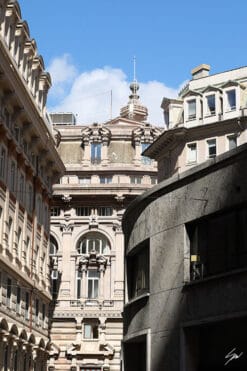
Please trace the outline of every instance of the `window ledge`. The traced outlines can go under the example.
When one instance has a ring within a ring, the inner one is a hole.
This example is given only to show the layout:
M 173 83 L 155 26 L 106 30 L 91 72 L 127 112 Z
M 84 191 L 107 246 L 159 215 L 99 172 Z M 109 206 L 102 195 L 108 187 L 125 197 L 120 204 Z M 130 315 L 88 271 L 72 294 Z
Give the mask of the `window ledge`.
M 186 287 L 194 286 L 194 285 L 207 283 L 209 281 L 217 280 L 222 278 L 223 279 L 230 276 L 239 274 L 247 272 L 247 267 L 239 269 L 237 269 L 222 273 L 218 274 L 217 274 L 203 278 L 203 279 L 186 282 L 184 284 L 185 288 Z
M 126 307 L 127 307 L 133 304 L 134 303 L 135 303 L 144 299 L 149 298 L 150 294 L 151 293 L 147 292 L 143 294 L 135 297 L 129 301 L 123 306 Z

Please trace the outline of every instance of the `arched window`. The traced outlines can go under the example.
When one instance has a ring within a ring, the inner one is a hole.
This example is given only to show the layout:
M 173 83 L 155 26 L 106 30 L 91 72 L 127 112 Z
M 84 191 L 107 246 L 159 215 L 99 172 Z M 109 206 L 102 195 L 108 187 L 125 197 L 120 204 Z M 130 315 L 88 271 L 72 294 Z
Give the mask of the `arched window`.
M 89 232 L 80 240 L 78 244 L 77 249 L 78 254 L 90 254 L 91 252 L 95 252 L 99 254 L 105 254 L 105 255 L 109 254 L 110 250 L 110 244 L 107 238 L 103 235 L 99 233 L 95 232 Z
M 57 255 L 58 250 L 58 246 L 57 242 L 53 236 L 50 236 L 50 245 L 49 254 L 50 256 L 55 255 Z

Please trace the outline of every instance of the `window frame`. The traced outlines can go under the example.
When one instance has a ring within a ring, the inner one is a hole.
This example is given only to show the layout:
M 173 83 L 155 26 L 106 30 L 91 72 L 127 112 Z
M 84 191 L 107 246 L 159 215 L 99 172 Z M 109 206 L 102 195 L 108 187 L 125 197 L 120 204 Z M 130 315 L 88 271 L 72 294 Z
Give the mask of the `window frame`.
M 197 163 L 198 159 L 198 146 L 197 142 L 191 142 L 186 144 L 186 160 L 187 164 L 193 164 Z M 193 153 L 191 149 L 193 145 L 194 147 L 195 145 L 195 159 L 192 159 L 192 156 L 188 155 Z
M 87 272 L 87 298 L 90 300 L 94 300 L 99 298 L 99 287 L 100 277 L 100 273 L 97 269 L 89 268 Z M 90 273 L 92 273 L 91 277 L 90 278 Z M 90 293 L 91 290 L 91 295 Z M 96 284 L 96 288 L 95 286 Z
M 206 140 L 207 146 L 207 158 L 215 158 L 217 155 L 217 138 L 211 138 Z M 216 153 L 210 154 L 210 150 L 211 148 L 215 148 L 215 152 Z M 216 144 L 213 146 L 210 145 L 210 141 L 211 143 L 213 142 Z

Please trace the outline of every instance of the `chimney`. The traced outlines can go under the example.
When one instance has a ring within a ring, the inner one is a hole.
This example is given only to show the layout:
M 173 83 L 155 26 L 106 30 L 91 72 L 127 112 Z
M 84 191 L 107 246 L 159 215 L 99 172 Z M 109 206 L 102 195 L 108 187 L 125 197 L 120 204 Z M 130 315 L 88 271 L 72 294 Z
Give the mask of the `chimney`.
M 192 77 L 193 81 L 194 79 L 198 79 L 204 77 L 209 76 L 210 67 L 211 66 L 206 64 L 202 64 L 198 66 L 191 70 Z

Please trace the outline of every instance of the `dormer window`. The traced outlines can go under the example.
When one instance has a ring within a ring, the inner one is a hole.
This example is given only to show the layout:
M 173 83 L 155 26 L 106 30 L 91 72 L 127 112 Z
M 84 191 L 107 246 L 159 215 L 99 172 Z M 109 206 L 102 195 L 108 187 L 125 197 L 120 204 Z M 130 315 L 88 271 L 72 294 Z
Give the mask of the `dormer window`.
M 231 90 L 226 91 L 227 103 L 227 109 L 231 111 L 236 109 L 236 91 L 235 89 L 231 89 Z
M 209 115 L 214 115 L 216 110 L 216 105 L 215 94 L 211 94 L 211 95 L 206 96 L 206 101 L 207 105 L 206 107 L 208 116 Z
M 190 120 L 194 120 L 196 117 L 196 99 L 192 99 L 187 101 L 188 107 L 188 119 Z

